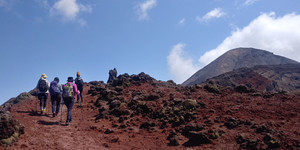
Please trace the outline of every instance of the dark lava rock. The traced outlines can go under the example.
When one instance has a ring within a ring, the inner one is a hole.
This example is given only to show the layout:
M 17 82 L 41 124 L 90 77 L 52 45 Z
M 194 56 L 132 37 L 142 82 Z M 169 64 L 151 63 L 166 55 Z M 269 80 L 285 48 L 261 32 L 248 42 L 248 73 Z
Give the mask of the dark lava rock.
M 3 111 L 5 110 L 0 109 L 0 144 L 3 146 L 8 146 L 12 144 L 17 141 L 19 136 L 22 134 L 24 134 L 24 126 L 19 123 L 8 111 Z
M 245 85 L 241 84 L 235 87 L 235 91 L 239 92 L 240 93 L 249 93 L 250 91 L 248 87 Z
M 234 118 L 231 118 L 226 122 L 224 124 L 228 129 L 232 129 L 237 127 L 241 125 L 243 123 L 241 121 Z
M 188 136 L 189 140 L 185 143 L 184 142 L 184 146 L 198 146 L 204 144 L 209 144 L 213 141 L 210 140 L 208 135 L 201 132 L 194 131 L 190 131 L 189 134 L 189 138 Z
M 121 102 L 120 100 L 114 100 L 110 103 L 109 108 L 112 109 L 120 106 Z
M 265 135 L 263 139 L 264 143 L 265 143 L 269 146 L 267 147 L 272 149 L 275 148 L 280 148 L 281 145 L 280 142 L 273 138 L 271 135 L 267 134 L 268 135 Z
M 167 145 L 172 146 L 176 146 L 181 145 L 179 143 L 179 139 L 177 134 L 174 132 L 170 132 L 170 133 L 167 139 L 169 140 L 169 144 Z
M 182 131 L 182 135 L 187 136 L 188 138 L 190 131 L 201 131 L 203 128 L 204 127 L 198 124 L 192 123 L 187 123 L 189 124 L 185 125 L 184 129 Z
M 114 132 L 113 130 L 108 128 L 104 133 L 106 134 L 110 134 Z
M 246 140 L 244 136 L 245 135 L 238 135 L 235 139 L 238 144 L 242 144 L 242 143 L 246 142 Z

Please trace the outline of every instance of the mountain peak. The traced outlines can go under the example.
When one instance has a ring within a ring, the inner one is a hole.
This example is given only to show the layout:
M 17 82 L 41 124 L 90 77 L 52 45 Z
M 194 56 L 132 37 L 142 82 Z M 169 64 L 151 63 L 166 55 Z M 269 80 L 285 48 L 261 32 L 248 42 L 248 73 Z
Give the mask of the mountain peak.
M 198 71 L 183 83 L 182 84 L 182 85 L 187 86 L 198 84 L 208 79 L 233 70 L 245 67 L 251 67 L 259 65 L 268 65 L 289 64 L 294 64 L 299 62 L 280 56 L 276 55 L 268 51 L 252 48 L 237 48 L 228 51 L 206 66 L 200 70 Z

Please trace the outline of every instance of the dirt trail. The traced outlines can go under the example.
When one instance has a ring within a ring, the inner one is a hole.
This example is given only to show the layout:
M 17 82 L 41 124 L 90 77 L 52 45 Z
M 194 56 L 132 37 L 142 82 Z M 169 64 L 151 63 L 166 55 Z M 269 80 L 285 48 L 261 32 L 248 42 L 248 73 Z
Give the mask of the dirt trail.
M 81 149 L 79 150 L 120 149 L 182 149 L 182 146 L 176 147 L 168 147 L 166 137 L 167 135 L 158 132 L 152 133 L 147 132 L 134 127 L 132 131 L 128 131 L 116 128 L 112 128 L 112 122 L 107 120 L 101 120 L 95 123 L 95 116 L 98 112 L 98 109 L 93 105 L 97 97 L 88 96 L 87 94 L 89 87 L 85 87 L 83 93 L 84 98 L 83 107 L 83 113 L 81 113 L 80 103 L 75 103 L 72 112 L 72 121 L 69 126 L 65 126 L 66 114 L 66 106 L 63 106 L 63 111 L 62 122 L 61 119 L 61 112 L 56 117 L 52 117 L 52 115 L 40 115 L 35 112 L 39 109 L 39 102 L 37 99 L 31 100 L 26 100 L 14 105 L 11 110 L 12 115 L 25 126 L 25 134 L 20 136 L 18 142 L 10 147 L 6 148 L 7 150 L 20 149 L 36 150 L 45 149 L 74 150 Z M 110 134 L 105 134 L 106 129 L 112 129 L 114 132 Z M 46 113 L 48 113 L 48 102 L 47 107 Z M 81 119 L 83 114 L 83 120 Z
M 73 118 L 73 122 L 69 126 L 65 126 L 66 114 L 66 106 L 63 106 L 63 113 L 62 118 L 60 112 L 57 117 L 52 117 L 52 115 L 40 115 L 35 112 L 39 108 L 38 105 L 39 101 L 37 99 L 33 100 L 24 101 L 13 106 L 11 112 L 15 117 L 18 120 L 25 126 L 25 134 L 20 136 L 18 143 L 7 149 L 67 149 L 106 149 L 103 145 L 99 144 L 99 139 L 103 139 L 104 134 L 100 134 L 91 130 L 91 125 L 95 125 L 94 116 L 98 111 L 94 108 L 91 102 L 95 99 L 86 95 L 88 89 L 87 87 L 83 90 L 84 94 L 83 111 L 81 108 L 79 103 L 75 103 L 72 114 Z M 48 113 L 48 105 L 47 107 L 46 113 Z M 50 103 L 48 101 L 47 105 Z M 81 115 L 81 110 L 83 113 Z

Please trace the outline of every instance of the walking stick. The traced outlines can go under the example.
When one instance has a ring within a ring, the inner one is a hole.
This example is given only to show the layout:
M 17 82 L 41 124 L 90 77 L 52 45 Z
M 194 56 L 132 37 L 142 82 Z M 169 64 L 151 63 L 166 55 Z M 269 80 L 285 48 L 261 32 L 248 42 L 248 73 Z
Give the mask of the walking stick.
M 38 104 L 39 104 L 38 100 L 38 96 L 36 96 L 36 102 L 37 100 L 36 107 L 36 114 L 38 114 Z
M 81 111 L 82 119 L 83 121 L 83 107 L 81 101 L 82 103 L 82 99 L 81 98 L 80 103 Z
M 62 101 L 61 106 L 61 117 L 60 122 L 62 122 L 63 110 L 63 105 L 64 103 Z
M 50 104 L 51 106 L 50 100 L 51 102 L 51 98 L 50 96 L 48 103 L 49 104 L 48 107 L 48 116 L 50 116 Z

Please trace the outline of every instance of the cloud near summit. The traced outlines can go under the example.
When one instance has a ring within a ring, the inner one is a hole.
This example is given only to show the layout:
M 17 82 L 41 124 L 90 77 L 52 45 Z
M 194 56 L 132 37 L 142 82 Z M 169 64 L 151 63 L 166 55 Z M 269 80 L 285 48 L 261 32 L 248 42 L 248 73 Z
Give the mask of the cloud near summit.
M 181 83 L 188 78 L 197 71 L 194 67 L 198 65 L 202 67 L 208 64 L 229 50 L 239 47 L 251 47 L 266 50 L 272 52 L 276 55 L 280 55 L 300 62 L 300 29 L 299 31 L 300 23 L 300 15 L 293 13 L 287 14 L 281 17 L 277 17 L 275 13 L 271 12 L 272 13 L 263 13 L 252 21 L 246 26 L 242 28 L 238 28 L 232 31 L 231 35 L 227 37 L 214 49 L 208 51 L 201 56 L 198 60 L 198 64 L 193 64 L 191 58 L 182 57 L 181 53 L 184 53 L 183 49 L 176 53 L 174 51 L 174 47 L 171 51 L 168 57 L 168 64 L 170 72 L 176 83 Z M 174 58 L 174 53 L 177 54 Z M 176 63 L 169 63 L 171 62 L 178 62 Z M 175 68 L 182 68 L 180 69 L 173 69 Z

